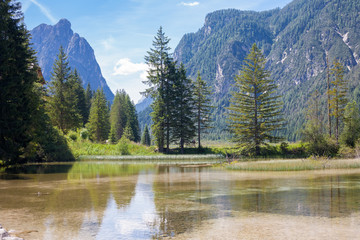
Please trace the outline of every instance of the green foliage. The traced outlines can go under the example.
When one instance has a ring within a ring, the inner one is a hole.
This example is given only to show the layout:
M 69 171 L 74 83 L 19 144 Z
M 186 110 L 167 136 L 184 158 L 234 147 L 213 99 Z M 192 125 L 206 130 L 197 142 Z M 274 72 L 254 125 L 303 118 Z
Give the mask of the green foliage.
M 84 128 L 80 130 L 80 135 L 81 139 L 85 140 L 89 138 L 89 133 L 88 129 Z
M 143 133 L 141 140 L 141 144 L 148 146 L 152 145 L 151 144 L 151 139 L 148 127 L 149 126 L 145 125 Z
M 205 81 L 201 79 L 200 72 L 198 72 L 198 75 L 196 80 L 194 84 L 194 99 L 195 107 L 196 123 L 198 142 L 198 147 L 200 150 L 201 146 L 201 134 L 212 127 L 210 125 L 211 123 L 210 117 L 212 108 L 210 97 L 211 97 L 211 92 Z
M 138 120 L 134 104 L 131 102 L 130 98 L 127 93 L 123 90 L 120 91 L 117 91 L 112 105 L 110 113 L 110 117 L 111 129 L 109 139 L 114 143 L 118 141 L 122 137 L 125 132 L 126 127 L 129 126 L 128 132 L 126 133 L 128 138 L 129 139 L 135 142 L 140 142 L 140 132 Z
M 179 144 L 182 154 L 184 149 L 184 145 L 190 143 L 193 139 L 195 135 L 195 129 L 193 113 L 194 111 L 194 104 L 193 93 L 192 91 L 194 87 L 191 80 L 186 76 L 186 72 L 185 68 L 182 63 L 178 71 L 178 76 L 174 79 L 173 90 L 174 91 L 172 100 L 174 104 L 172 104 L 171 129 L 172 136 L 172 141 Z
M 88 122 L 89 118 L 90 111 L 91 105 L 91 101 L 94 94 L 95 93 L 91 90 L 90 83 L 88 83 L 85 91 L 85 102 L 86 110 L 84 115 L 84 119 L 86 119 L 86 122 L 83 124 L 86 124 Z
M 78 133 L 77 133 L 74 131 L 69 131 L 67 135 L 70 140 L 75 141 L 76 141 L 78 137 Z
M 54 126 L 58 127 L 63 133 L 67 133 L 70 130 L 74 130 L 82 126 L 84 122 L 84 116 L 80 115 L 84 113 L 81 108 L 83 107 L 85 99 L 84 92 L 81 81 L 76 71 L 72 75 L 67 57 L 62 47 L 60 47 L 58 57 L 53 66 L 52 78 L 49 84 L 50 94 L 48 102 L 49 115 Z
M 280 152 L 284 155 L 286 155 L 289 151 L 288 147 L 289 149 L 289 144 L 286 142 L 281 142 L 280 147 Z
M 334 79 L 335 80 L 331 81 L 332 86 L 332 89 L 328 91 L 331 97 L 330 102 L 331 117 L 332 116 L 334 116 L 335 120 L 335 135 L 337 143 L 340 135 L 339 131 L 340 125 L 344 116 L 345 107 L 347 103 L 347 83 L 344 79 L 344 68 L 340 63 L 338 60 L 335 60 L 333 64 L 334 65 L 332 69 L 331 68 L 331 73 L 334 77 Z
M 93 98 L 91 108 L 90 110 L 89 121 L 86 126 L 86 127 L 89 131 L 89 135 L 90 139 L 95 141 L 100 142 L 104 141 L 108 139 L 110 129 L 109 114 L 108 104 L 106 98 L 102 89 L 100 90 L 98 89 L 95 94 Z
M 317 89 L 324 97 L 326 90 L 326 80 L 327 56 L 331 62 L 336 58 L 345 66 L 344 78 L 349 81 L 349 94 L 360 104 L 359 84 L 360 72 L 355 54 L 359 51 L 359 28 L 360 20 L 359 16 L 360 2 L 351 0 L 331 0 L 327 1 L 321 0 L 307 1 L 303 0 L 289 2 L 284 8 L 261 12 L 243 11 L 232 9 L 216 11 L 207 15 L 203 27 L 195 33 L 185 34 L 174 51 L 175 60 L 184 63 L 190 78 L 195 79 L 199 70 L 201 75 L 214 90 L 213 103 L 214 128 L 210 130 L 204 137 L 211 140 L 226 139 L 230 137 L 228 133 L 225 134 L 226 125 L 223 116 L 225 107 L 229 106 L 229 93 L 232 89 L 233 80 L 245 57 L 254 42 L 260 47 L 268 60 L 265 68 L 271 72 L 271 78 L 275 80 L 284 105 L 284 114 L 287 124 L 285 129 L 276 132 L 276 136 L 285 136 L 288 141 L 296 141 L 301 139 L 301 131 L 307 118 L 305 110 L 308 94 Z M 321 101 L 322 110 L 327 112 L 325 96 Z
M 276 92 L 277 87 L 273 80 L 268 79 L 270 75 L 265 69 L 265 59 L 255 43 L 251 51 L 244 62 L 242 69 L 235 79 L 238 91 L 232 93 L 231 103 L 229 108 L 230 112 L 228 117 L 229 119 L 229 126 L 234 135 L 234 141 L 241 145 L 245 145 L 254 150 L 256 155 L 260 155 L 260 145 L 268 141 L 275 141 L 279 139 L 273 135 L 274 131 L 283 127 L 284 123 L 281 115 L 282 105 Z
M 39 128 L 34 147 L 35 147 L 35 155 L 29 158 L 30 160 L 38 162 L 55 162 L 74 161 L 75 159 L 73 154 L 69 148 L 67 141 L 65 137 L 62 132 L 56 128 L 52 127 L 48 119 L 48 124 L 44 125 L 43 127 Z
M 100 156 L 98 155 L 105 156 L 117 156 L 122 154 L 121 149 L 119 142 L 116 144 L 106 144 L 93 142 L 89 140 L 78 140 L 76 141 L 69 141 L 68 144 L 74 156 L 77 158 L 80 156 Z M 146 147 L 146 146 L 131 142 L 127 139 L 127 145 L 128 151 L 130 155 L 154 155 L 160 153 L 155 153 L 154 147 Z
M 311 96 L 308 102 L 307 113 L 307 120 L 304 131 L 302 131 L 303 141 L 307 143 L 307 151 L 310 155 L 321 156 L 334 156 L 337 152 L 339 148 L 338 148 L 337 144 L 333 140 L 326 136 L 325 131 L 323 124 L 323 117 L 322 112 L 320 108 L 320 95 L 318 91 L 315 91 Z
M 20 3 L 6 0 L 0 2 L 0 88 L 1 92 L 0 97 L 0 157 L 2 164 L 19 164 L 28 161 L 55 161 L 60 159 L 67 160 L 74 159 L 67 147 L 65 138 L 56 131 L 51 125 L 48 117 L 45 112 L 44 104 L 45 88 L 41 85 L 45 83 L 34 56 L 34 52 L 30 49 L 29 40 L 29 35 L 23 24 L 22 18 L 23 16 L 20 10 Z
M 168 95 L 171 86 L 169 82 L 168 70 L 169 66 L 172 62 L 169 52 L 170 48 L 168 46 L 170 40 L 165 35 L 161 26 L 153 42 L 153 48 L 150 49 L 145 57 L 146 64 L 148 64 L 149 68 L 147 79 L 149 80 L 143 82 L 150 87 L 145 91 L 145 96 L 151 96 L 153 100 L 152 107 L 153 111 L 151 114 L 152 120 L 154 124 L 151 126 L 153 135 L 160 152 L 164 152 L 165 134 L 166 132 L 166 142 L 168 147 L 170 143 L 169 138 L 170 127 L 168 119 L 170 116 L 168 111 L 169 109 L 166 105 Z
M 124 135 L 119 141 L 116 146 L 117 146 L 117 148 L 118 152 L 122 155 L 130 155 L 129 147 L 130 143 L 130 140 Z
M 308 145 L 306 147 L 308 154 L 318 156 L 334 156 L 338 153 L 339 147 L 334 140 L 327 137 L 323 135 L 317 135 L 312 137 L 318 137 L 310 139 L 306 137 L 303 139 L 308 141 Z M 307 137 L 308 135 L 303 134 Z
M 344 117 L 344 128 L 341 134 L 340 139 L 342 143 L 350 147 L 355 147 L 356 140 L 357 141 L 360 137 L 360 116 L 359 107 L 358 107 L 356 102 L 354 101 L 348 103 L 345 108 Z
M 74 99 L 72 102 L 76 103 L 75 107 L 76 111 L 80 114 L 81 120 L 81 126 L 85 126 L 88 120 L 89 115 L 89 111 L 85 94 L 85 91 L 82 85 L 82 81 L 76 69 L 72 72 L 72 74 L 69 83 Z
M 124 130 L 123 137 L 131 141 L 135 140 L 134 139 L 132 134 L 132 130 L 129 122 L 128 122 Z

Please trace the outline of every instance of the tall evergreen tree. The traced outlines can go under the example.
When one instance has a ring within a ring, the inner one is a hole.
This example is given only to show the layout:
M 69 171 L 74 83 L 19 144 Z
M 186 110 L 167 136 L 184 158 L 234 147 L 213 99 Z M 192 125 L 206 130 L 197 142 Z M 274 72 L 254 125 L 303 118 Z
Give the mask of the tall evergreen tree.
M 78 97 L 75 91 L 78 84 L 78 80 L 71 74 L 71 70 L 65 53 L 63 47 L 60 47 L 58 57 L 53 66 L 52 78 L 49 84 L 50 93 L 49 104 L 49 114 L 52 121 L 53 125 L 57 127 L 64 133 L 72 129 L 75 129 L 81 126 L 83 121 L 80 112 L 78 108 Z
M 149 131 L 147 124 L 145 124 L 144 130 L 141 140 L 141 144 L 148 146 L 152 145 L 151 144 L 151 139 Z
M 71 92 L 74 94 L 75 98 L 74 103 L 76 103 L 76 112 L 80 114 L 79 125 L 84 126 L 88 120 L 87 103 L 86 104 L 85 90 L 83 87 L 82 81 L 76 69 L 75 69 L 71 76 L 69 83 Z
M 18 164 L 27 161 L 59 161 L 72 160 L 74 159 L 66 143 L 65 138 L 60 135 L 57 130 L 52 127 L 48 116 L 45 111 L 45 81 L 42 76 L 41 70 L 37 65 L 33 50 L 29 46 L 29 35 L 22 22 L 22 14 L 20 11 L 20 4 L 10 0 L 0 2 L 0 92 L 0 158 L 3 164 Z
M 195 105 L 196 125 L 197 129 L 198 145 L 199 150 L 201 147 L 201 133 L 207 129 L 211 128 L 210 123 L 211 123 L 210 116 L 212 107 L 210 101 L 211 92 L 205 81 L 201 78 L 200 74 L 198 71 L 198 75 L 196 80 L 194 84 L 194 99 Z
M 279 100 L 280 96 L 276 95 L 276 90 L 277 86 L 274 81 L 269 79 L 270 73 L 265 70 L 265 58 L 255 43 L 245 60 L 241 71 L 235 78 L 235 87 L 239 90 L 231 93 L 232 95 L 229 108 L 230 112 L 228 117 L 230 129 L 234 135 L 234 141 L 242 145 L 246 145 L 254 149 L 256 155 L 260 155 L 260 145 L 268 141 L 275 141 L 280 138 L 274 136 L 274 131 L 282 127 L 284 123 L 282 116 L 282 104 Z
M 152 107 L 153 111 L 151 114 L 153 123 L 154 123 L 151 127 L 157 145 L 160 152 L 164 152 L 164 147 L 165 139 L 169 139 L 169 134 L 165 134 L 170 132 L 170 125 L 168 119 L 170 117 L 166 105 L 167 100 L 166 98 L 170 85 L 168 81 L 168 63 L 172 62 L 171 57 L 169 53 L 170 47 L 168 46 L 170 39 L 166 37 L 161 26 L 153 42 L 153 47 L 147 52 L 147 56 L 145 56 L 145 60 L 149 67 L 147 79 L 148 80 L 143 82 L 150 87 L 143 93 L 147 96 L 151 96 L 153 99 Z M 169 145 L 169 141 L 167 141 L 167 145 Z
M 84 117 L 84 119 L 86 119 L 85 125 L 88 121 L 90 112 L 91 104 L 91 100 L 93 96 L 93 91 L 91 89 L 90 83 L 88 83 L 85 91 L 85 97 L 86 111 Z
M 186 72 L 185 68 L 182 63 L 178 71 L 178 76 L 175 80 L 174 85 L 174 101 L 177 103 L 173 109 L 174 113 L 172 116 L 172 138 L 174 142 L 180 144 L 181 153 L 185 152 L 184 151 L 184 145 L 192 140 L 195 135 L 195 131 L 194 118 L 193 116 L 194 110 L 193 87 L 192 81 L 186 76 Z
M 32 138 L 34 118 L 34 114 L 38 106 L 39 98 L 34 91 L 34 85 L 37 80 L 37 68 L 33 50 L 31 50 L 29 42 L 29 34 L 22 22 L 23 15 L 20 11 L 20 3 L 8 0 L 0 1 L 0 102 L 0 159 L 6 163 L 19 161 L 26 150 L 26 148 Z
M 135 107 L 135 105 L 131 100 L 128 94 L 126 94 L 127 115 L 127 120 L 129 124 L 131 131 L 131 135 L 133 135 L 129 139 L 135 142 L 140 142 L 141 138 L 140 137 L 140 129 L 137 115 Z
M 113 143 L 117 142 L 122 136 L 125 128 L 126 126 L 127 118 L 125 112 L 125 107 L 124 100 L 125 100 L 124 96 L 123 91 L 119 92 L 120 91 L 117 91 L 114 98 L 113 103 L 111 107 L 110 114 L 110 126 L 111 124 L 110 138 Z
M 106 141 L 109 135 L 110 128 L 109 113 L 108 104 L 105 96 L 103 90 L 98 89 L 95 94 L 93 98 L 91 107 L 90 112 L 89 121 L 86 126 L 89 129 L 90 139 L 99 142 Z
M 330 100 L 330 109 L 332 110 L 331 115 L 334 116 L 335 120 L 335 134 L 336 142 L 338 143 L 340 132 L 339 134 L 339 129 L 341 121 L 343 120 L 345 108 L 347 101 L 346 95 L 347 93 L 347 82 L 343 79 L 344 77 L 344 68 L 338 60 L 334 60 L 333 67 L 331 70 L 331 74 L 335 77 L 333 81 L 331 81 L 332 85 L 332 89 L 329 92 L 332 97 Z

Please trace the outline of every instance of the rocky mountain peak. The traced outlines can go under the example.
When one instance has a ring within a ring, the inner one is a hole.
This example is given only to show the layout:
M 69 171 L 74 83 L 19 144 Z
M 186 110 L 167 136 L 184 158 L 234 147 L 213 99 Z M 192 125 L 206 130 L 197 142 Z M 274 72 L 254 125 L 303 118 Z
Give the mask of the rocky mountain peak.
M 35 28 L 30 32 L 32 36 L 31 40 L 33 49 L 36 51 L 39 64 L 43 72 L 44 79 L 50 82 L 53 63 L 57 57 L 61 45 L 63 47 L 68 57 L 70 67 L 74 69 L 76 68 L 82 80 L 85 88 L 89 82 L 92 89 L 95 90 L 102 87 L 109 102 L 112 101 L 114 96 L 102 75 L 100 67 L 96 60 L 94 51 L 85 38 L 81 37 L 78 33 L 74 33 L 71 27 L 71 23 L 66 19 L 61 19 L 58 23 L 52 26 L 50 25 L 42 24 Z

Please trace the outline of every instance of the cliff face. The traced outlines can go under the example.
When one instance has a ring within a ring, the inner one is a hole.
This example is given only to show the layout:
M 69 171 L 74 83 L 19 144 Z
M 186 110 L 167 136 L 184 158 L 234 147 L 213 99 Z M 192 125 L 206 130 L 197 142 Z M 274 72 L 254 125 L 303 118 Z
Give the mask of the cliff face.
M 113 100 L 114 96 L 107 84 L 106 81 L 102 75 L 100 67 L 95 58 L 94 51 L 87 41 L 76 33 L 73 32 L 71 28 L 71 23 L 65 19 L 61 19 L 57 24 L 53 26 L 42 24 L 35 28 L 30 32 L 32 36 L 31 42 L 34 49 L 37 53 L 36 54 L 39 64 L 43 72 L 43 75 L 46 81 L 50 81 L 53 64 L 59 52 L 60 45 L 62 46 L 67 54 L 70 66 L 72 69 L 76 68 L 83 82 L 83 86 L 86 87 L 89 82 L 91 87 L 94 91 L 102 87 L 109 102 Z
M 360 103 L 359 65 L 360 61 L 360 31 L 358 27 L 360 23 L 360 2 L 351 0 L 295 0 L 283 8 L 262 12 L 241 11 L 232 9 L 217 11 L 207 15 L 204 26 L 197 32 L 184 35 L 184 36 L 175 50 L 174 56 L 177 61 L 184 63 L 190 77 L 195 79 L 197 70 L 212 88 L 215 95 L 213 104 L 217 107 L 214 111 L 215 123 L 214 136 L 219 136 L 226 125 L 223 117 L 225 109 L 228 105 L 234 77 L 241 68 L 243 60 L 253 43 L 257 43 L 267 58 L 267 68 L 278 85 L 278 91 L 283 96 L 285 117 L 288 123 L 285 135 L 289 140 L 299 140 L 305 117 L 306 101 L 316 88 L 322 95 L 325 103 L 326 59 L 328 57 L 330 65 L 336 57 L 346 67 L 347 73 L 346 77 L 349 81 L 349 97 Z

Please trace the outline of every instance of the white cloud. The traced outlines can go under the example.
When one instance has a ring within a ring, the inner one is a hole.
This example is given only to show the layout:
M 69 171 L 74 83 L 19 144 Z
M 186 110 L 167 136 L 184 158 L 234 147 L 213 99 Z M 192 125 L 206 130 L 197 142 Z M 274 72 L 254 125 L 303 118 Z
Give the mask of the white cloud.
M 140 72 L 141 72 L 141 75 L 148 70 L 148 65 L 144 63 L 134 63 L 128 58 L 123 58 L 119 60 L 114 67 L 114 70 L 113 75 L 122 75 L 124 76 L 134 74 Z
M 190 7 L 196 6 L 200 4 L 199 2 L 195 1 L 196 2 L 192 2 L 184 3 L 186 2 L 181 2 L 181 5 L 185 6 Z
M 39 7 L 40 11 L 53 23 L 51 24 L 55 24 L 57 21 L 56 19 L 46 7 L 41 4 L 36 0 L 30 0 L 32 3 Z

